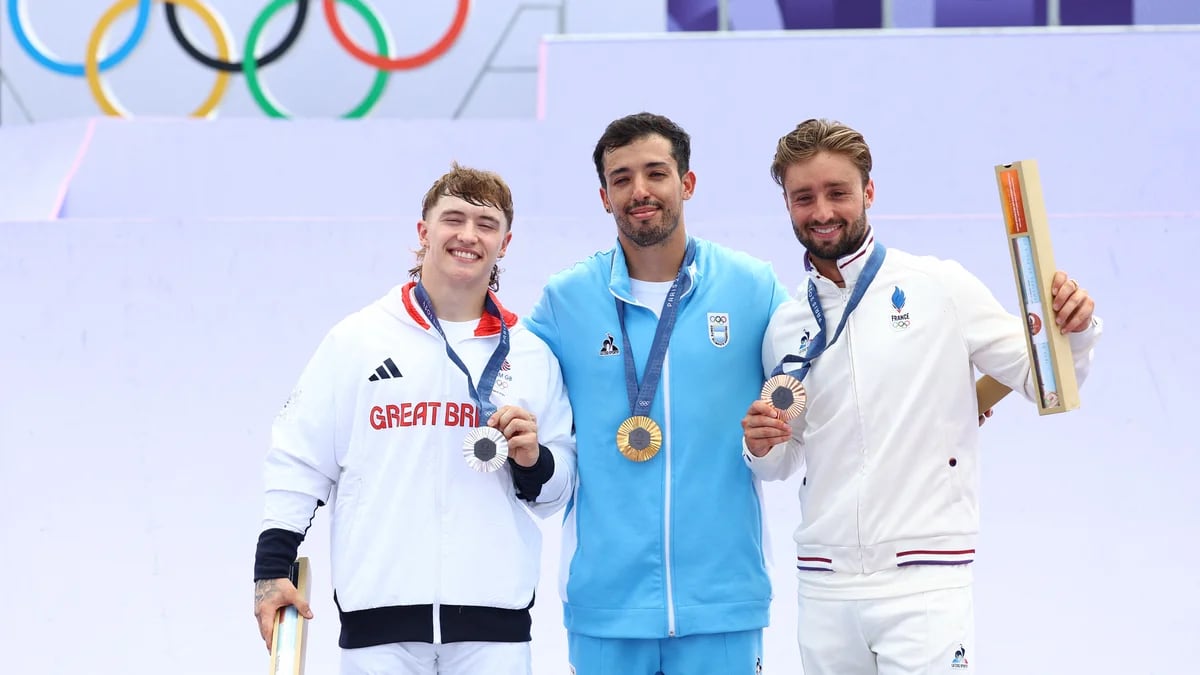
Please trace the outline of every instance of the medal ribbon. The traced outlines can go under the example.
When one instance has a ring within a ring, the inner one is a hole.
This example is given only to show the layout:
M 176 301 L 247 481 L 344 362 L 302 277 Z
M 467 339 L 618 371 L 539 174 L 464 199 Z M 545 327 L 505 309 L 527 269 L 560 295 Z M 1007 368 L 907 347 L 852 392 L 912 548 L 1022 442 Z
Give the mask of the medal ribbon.
M 783 374 L 785 365 L 792 363 L 802 363 L 796 379 L 803 382 L 814 360 L 835 343 L 840 336 L 851 314 L 859 303 L 880 269 L 886 253 L 885 247 L 877 242 L 856 282 L 844 312 L 832 338 L 826 343 L 826 322 L 814 281 L 810 277 L 807 287 L 807 297 L 819 331 L 812 339 L 804 356 L 788 354 L 772 372 L 772 376 Z
M 626 329 L 624 313 L 625 302 L 617 296 L 616 303 L 624 350 L 624 359 L 626 386 L 632 416 L 648 416 L 661 378 L 661 373 L 673 327 L 677 316 L 679 296 L 688 289 L 683 287 L 691 280 L 685 272 L 695 259 L 695 241 L 689 238 L 683 261 L 664 301 L 646 365 L 644 377 L 639 383 L 630 342 Z
M 430 298 L 422 283 L 419 281 L 414 292 L 419 305 L 433 327 L 443 339 L 448 357 L 466 375 L 470 396 L 479 411 L 477 422 L 479 426 L 483 426 L 488 418 L 495 413 L 496 408 L 490 401 L 492 390 L 502 364 L 509 352 L 510 344 L 509 331 L 499 308 L 490 293 L 485 297 L 485 311 L 498 318 L 500 325 L 500 338 L 499 343 L 484 369 L 477 389 L 467 367 L 450 345 L 436 315 Z

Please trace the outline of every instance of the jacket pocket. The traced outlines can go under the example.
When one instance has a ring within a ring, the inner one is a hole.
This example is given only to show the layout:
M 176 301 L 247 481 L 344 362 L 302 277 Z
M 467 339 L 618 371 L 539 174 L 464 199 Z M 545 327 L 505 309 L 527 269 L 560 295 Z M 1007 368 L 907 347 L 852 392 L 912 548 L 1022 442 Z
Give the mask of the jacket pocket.
M 344 553 L 352 546 L 354 530 L 360 518 L 358 513 L 360 498 L 363 488 L 363 478 L 356 476 L 346 481 L 339 483 L 333 507 L 331 537 L 334 551 Z
M 952 505 L 963 501 L 966 496 L 965 484 L 966 468 L 962 457 L 952 452 L 947 453 L 942 470 L 946 476 L 947 501 Z

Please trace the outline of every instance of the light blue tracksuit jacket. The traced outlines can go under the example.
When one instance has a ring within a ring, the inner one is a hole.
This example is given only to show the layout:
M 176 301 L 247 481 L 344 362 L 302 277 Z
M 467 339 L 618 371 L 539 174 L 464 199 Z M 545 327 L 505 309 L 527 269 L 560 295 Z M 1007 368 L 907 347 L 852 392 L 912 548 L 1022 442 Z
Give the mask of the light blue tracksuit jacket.
M 564 519 L 564 620 L 569 631 L 600 638 L 657 638 L 760 629 L 768 624 L 771 588 L 763 556 L 764 520 L 758 485 L 742 458 L 741 419 L 762 387 L 761 344 L 770 316 L 788 296 L 767 263 L 704 240 L 693 239 L 696 245 L 658 389 L 649 415 L 663 428 L 663 448 L 653 459 L 636 464 L 616 451 L 617 426 L 630 415 L 616 297 L 627 302 L 625 320 L 639 378 L 643 376 L 658 317 L 633 299 L 626 260 L 620 247 L 594 255 L 551 278 L 526 324 L 551 347 L 560 362 L 574 414 L 578 453 L 578 487 Z

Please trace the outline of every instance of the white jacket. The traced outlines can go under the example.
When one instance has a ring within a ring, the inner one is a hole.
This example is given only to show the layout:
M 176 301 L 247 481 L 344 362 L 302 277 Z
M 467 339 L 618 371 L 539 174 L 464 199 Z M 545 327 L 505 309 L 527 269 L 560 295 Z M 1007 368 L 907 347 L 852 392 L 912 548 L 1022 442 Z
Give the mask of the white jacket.
M 760 458 L 744 453 L 748 465 L 761 480 L 781 480 L 805 464 L 806 474 L 800 492 L 803 521 L 794 532 L 800 573 L 826 571 L 866 574 L 911 565 L 960 565 L 974 560 L 978 527 L 978 417 L 975 390 L 976 368 L 1035 401 L 1033 379 L 1021 319 L 1005 311 L 988 289 L 957 263 L 888 249 L 880 271 L 849 319 L 840 339 L 815 360 L 804 382 L 808 396 L 807 410 L 793 423 L 793 438 Z M 780 307 L 769 325 L 763 346 L 763 371 L 768 374 L 788 354 L 804 353 L 800 346 L 818 332 L 803 285 L 798 298 Z M 858 251 L 838 261 L 846 288 L 820 276 L 805 262 L 818 290 L 830 340 L 875 242 L 872 234 Z M 1097 320 L 1089 330 L 1069 336 L 1079 382 L 1086 377 L 1100 329 Z
M 343 625 L 343 647 L 415 638 L 406 630 L 390 624 L 407 624 L 431 642 L 506 638 L 441 625 L 462 615 L 461 607 L 519 610 L 527 617 L 539 575 L 541 536 L 530 511 L 544 517 L 564 506 L 574 489 L 575 460 L 571 413 L 557 361 L 545 344 L 504 311 L 512 346 L 495 384 L 491 400 L 497 408 L 514 403 L 537 416 L 539 443 L 553 455 L 554 472 L 532 505 L 517 497 L 510 463 L 494 473 L 478 473 L 465 463 L 461 445 L 471 428 L 480 424 L 463 372 L 447 357 L 444 341 L 416 306 L 411 282 L 341 321 L 323 340 L 274 424 L 265 471 L 267 494 L 263 529 L 305 533 L 319 503 L 331 503 L 331 574 Z M 477 383 L 499 340 L 499 320 L 485 313 L 472 337 L 455 347 Z

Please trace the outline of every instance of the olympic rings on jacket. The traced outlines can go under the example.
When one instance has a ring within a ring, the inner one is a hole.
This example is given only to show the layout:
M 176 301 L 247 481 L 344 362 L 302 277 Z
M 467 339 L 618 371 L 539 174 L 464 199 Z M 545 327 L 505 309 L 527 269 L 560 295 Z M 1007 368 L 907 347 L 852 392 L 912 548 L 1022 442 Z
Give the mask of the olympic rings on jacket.
M 260 80 L 259 70 L 281 58 L 294 46 L 307 22 L 310 0 L 273 0 L 253 21 L 240 61 L 233 61 L 238 50 L 222 18 L 202 0 L 117 0 L 98 20 L 89 37 L 84 62 L 75 64 L 61 61 L 43 46 L 31 29 L 23 0 L 7 0 L 7 12 L 17 42 L 34 61 L 58 74 L 85 78 L 93 97 L 102 111 L 108 115 L 125 116 L 129 115 L 108 89 L 102 75 L 126 59 L 146 34 L 152 4 L 162 4 L 170 32 L 178 44 L 191 58 L 217 72 L 213 89 L 192 115 L 205 118 L 213 113 L 226 92 L 230 73 L 243 72 L 253 100 L 269 117 L 288 117 Z M 393 42 L 387 27 L 367 0 L 322 0 L 326 21 L 339 45 L 358 60 L 376 68 L 378 72 L 365 98 L 343 117 L 352 118 L 365 116 L 381 99 L 391 72 L 422 67 L 445 55 L 460 37 L 469 13 L 470 0 L 456 0 L 455 14 L 448 29 L 431 47 L 409 56 L 394 57 Z M 336 13 L 336 2 L 347 5 L 366 21 L 374 37 L 376 53 L 367 52 L 353 42 L 344 29 Z M 261 56 L 254 56 L 266 23 L 290 3 L 297 3 L 296 14 L 287 32 L 278 44 Z M 206 54 L 196 47 L 181 26 L 176 6 L 182 6 L 198 15 L 213 36 L 216 46 L 216 56 Z M 111 55 L 100 58 L 101 42 L 106 31 L 118 17 L 136 7 L 137 13 L 133 31 Z

